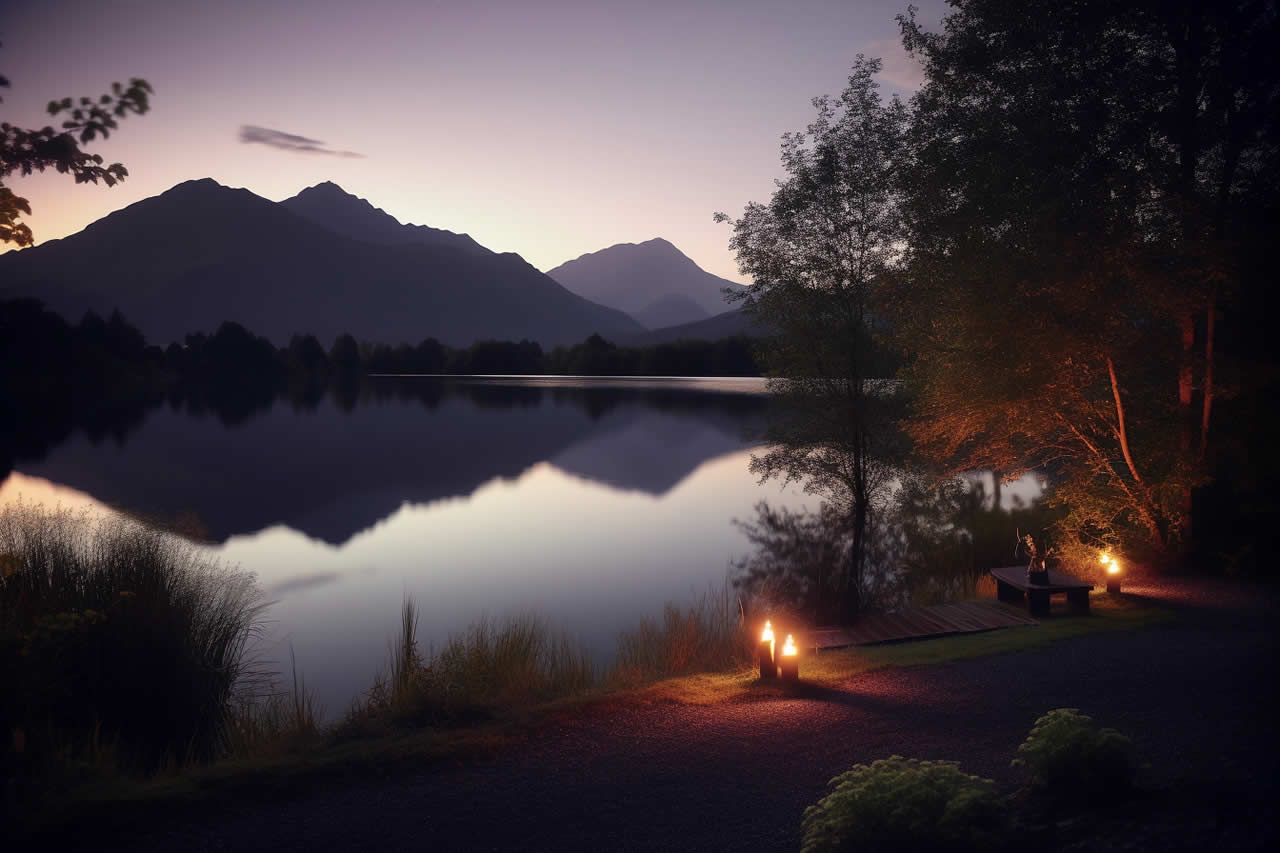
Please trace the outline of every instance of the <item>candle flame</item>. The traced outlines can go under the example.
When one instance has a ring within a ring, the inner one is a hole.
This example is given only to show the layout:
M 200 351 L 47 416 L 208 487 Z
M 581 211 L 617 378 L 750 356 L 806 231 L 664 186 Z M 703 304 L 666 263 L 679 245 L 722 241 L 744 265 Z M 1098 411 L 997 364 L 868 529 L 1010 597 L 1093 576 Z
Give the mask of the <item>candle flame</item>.
M 1110 555 L 1105 553 L 1101 555 L 1100 560 L 1101 564 L 1107 567 L 1108 574 L 1118 574 L 1120 571 L 1120 567 L 1116 559 Z
M 792 635 L 788 633 L 782 651 L 782 656 L 796 656 L 797 650 Z
M 767 620 L 764 626 L 761 638 L 761 642 L 774 642 L 774 633 L 770 621 Z

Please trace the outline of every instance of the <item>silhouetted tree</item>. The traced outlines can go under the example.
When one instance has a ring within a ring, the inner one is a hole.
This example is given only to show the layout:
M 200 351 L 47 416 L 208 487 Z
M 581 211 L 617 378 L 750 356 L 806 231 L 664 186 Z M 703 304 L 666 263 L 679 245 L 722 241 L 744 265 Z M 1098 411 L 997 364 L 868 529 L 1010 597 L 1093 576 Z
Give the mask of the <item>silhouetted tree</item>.
M 334 342 L 329 353 L 329 359 L 333 367 L 340 372 L 351 373 L 358 372 L 361 368 L 360 348 L 353 336 L 349 334 L 341 334 Z
M 0 124 L 0 243 L 12 242 L 21 247 L 32 245 L 33 237 L 30 227 L 20 221 L 21 214 L 30 215 L 31 209 L 27 199 L 17 196 L 2 181 L 15 172 L 24 176 L 50 168 L 72 175 L 77 183 L 102 182 L 110 187 L 127 177 L 128 171 L 118 162 L 104 167 L 102 156 L 84 153 L 79 147 L 100 137 L 105 138 L 118 127 L 118 121 L 132 113 L 141 114 L 149 110 L 149 97 L 154 91 L 145 80 L 133 78 L 127 88 L 114 82 L 110 92 L 97 97 L 66 98 L 49 102 L 47 109 L 50 116 L 66 115 L 58 131 L 50 126 L 38 129 L 23 129 L 5 122 Z M 0 88 L 7 88 L 10 82 L 0 75 Z
M 876 462 L 866 381 L 872 374 L 867 321 L 874 291 L 896 264 L 904 234 L 899 204 L 899 179 L 906 153 L 907 108 L 896 98 L 883 102 L 874 79 L 881 62 L 859 56 L 840 98 L 816 97 L 817 116 L 804 132 L 784 134 L 782 160 L 786 173 L 768 205 L 752 202 L 733 224 L 731 243 L 741 272 L 754 282 L 741 296 L 745 310 L 760 325 L 778 330 L 765 347 L 771 390 L 786 402 L 790 415 L 769 430 L 770 448 L 752 458 L 751 469 L 762 478 L 798 482 L 830 504 L 848 531 L 850 543 L 846 564 L 838 583 L 843 617 L 852 618 L 860 609 L 864 578 L 866 536 L 873 504 L 883 486 L 883 472 Z
M 309 374 L 322 375 L 328 372 L 330 366 L 328 357 L 319 341 L 312 335 L 292 335 L 286 354 L 287 362 L 291 371 Z

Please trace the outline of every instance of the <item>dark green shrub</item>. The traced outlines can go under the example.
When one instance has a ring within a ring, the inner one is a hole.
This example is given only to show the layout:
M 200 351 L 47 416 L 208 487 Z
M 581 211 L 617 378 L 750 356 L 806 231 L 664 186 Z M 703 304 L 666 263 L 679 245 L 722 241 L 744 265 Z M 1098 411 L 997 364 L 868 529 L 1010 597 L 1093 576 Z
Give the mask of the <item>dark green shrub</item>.
M 998 844 L 1004 827 L 994 782 L 961 772 L 956 762 L 916 760 L 895 756 L 866 765 L 859 764 L 831 781 L 832 791 L 804 813 L 802 850 L 806 853 L 827 853 L 831 851 L 897 851 L 914 850 L 951 851 L 990 850 Z
M 1072 708 L 1062 708 L 1047 712 L 1037 720 L 1028 737 L 1020 747 L 1012 766 L 1023 769 L 1029 774 L 1032 787 L 1056 799 L 1071 802 L 1099 802 L 1125 794 L 1131 789 L 1136 768 L 1131 741 L 1114 729 L 1097 727 L 1091 718 Z
M 119 765 L 144 771 L 217 757 L 227 746 L 235 687 L 247 673 L 245 650 L 260 611 L 258 592 L 250 575 L 222 568 L 185 540 L 118 516 L 96 516 L 18 504 L 0 509 L 0 667 L 0 731 L 19 733 L 8 759 L 28 766 L 39 756 L 80 757 L 105 745 Z

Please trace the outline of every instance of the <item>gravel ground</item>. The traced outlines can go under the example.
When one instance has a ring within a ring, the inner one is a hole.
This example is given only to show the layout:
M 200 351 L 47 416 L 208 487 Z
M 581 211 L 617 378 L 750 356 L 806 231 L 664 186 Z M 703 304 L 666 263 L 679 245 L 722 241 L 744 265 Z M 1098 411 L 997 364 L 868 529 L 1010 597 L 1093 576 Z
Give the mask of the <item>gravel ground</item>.
M 1177 623 L 1127 634 L 1095 634 L 1021 653 L 858 676 L 835 690 L 813 690 L 795 698 L 749 700 L 704 707 L 658 704 L 590 715 L 548 728 L 527 741 L 471 765 L 386 781 L 360 781 L 308 793 L 283 802 L 210 806 L 209 813 L 129 838 L 95 839 L 94 849 L 323 851 L 400 850 L 797 850 L 802 810 L 822 795 L 829 779 L 850 765 L 892 755 L 959 760 L 963 769 L 1006 782 L 1017 781 L 1008 763 L 1039 714 L 1056 707 L 1076 707 L 1131 736 L 1148 763 L 1144 785 L 1164 793 L 1126 812 L 1099 819 L 1102 831 L 1065 825 L 1058 844 L 1072 850 L 1267 849 L 1280 839 L 1268 818 L 1277 793 L 1273 638 L 1265 619 L 1275 610 L 1270 593 L 1201 581 L 1166 581 L 1128 585 L 1125 590 L 1174 604 L 1185 611 Z

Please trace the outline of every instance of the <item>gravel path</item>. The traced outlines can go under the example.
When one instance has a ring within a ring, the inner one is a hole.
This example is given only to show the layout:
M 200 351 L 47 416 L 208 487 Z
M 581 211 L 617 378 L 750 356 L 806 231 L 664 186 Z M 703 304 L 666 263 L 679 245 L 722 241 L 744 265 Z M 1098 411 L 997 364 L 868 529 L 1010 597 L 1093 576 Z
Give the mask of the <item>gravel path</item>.
M 596 714 L 549 728 L 527 741 L 479 763 L 391 781 L 365 781 L 305 794 L 286 802 L 216 806 L 202 819 L 116 842 L 126 849 L 315 851 L 466 850 L 797 850 L 802 809 L 822 795 L 828 780 L 852 764 L 893 755 L 960 760 L 963 770 L 1013 782 L 1009 761 L 1039 714 L 1056 707 L 1076 707 L 1131 736 L 1150 766 L 1146 784 L 1207 783 L 1250 792 L 1264 803 L 1276 800 L 1276 709 L 1273 681 L 1274 640 L 1265 620 L 1274 609 L 1232 587 L 1201 582 L 1168 582 L 1131 589 L 1186 609 L 1176 624 L 1130 633 L 1088 635 L 1033 651 L 859 676 L 833 690 L 813 690 L 795 698 L 747 700 L 700 708 L 664 704 Z M 1272 832 L 1259 822 L 1243 833 Z

